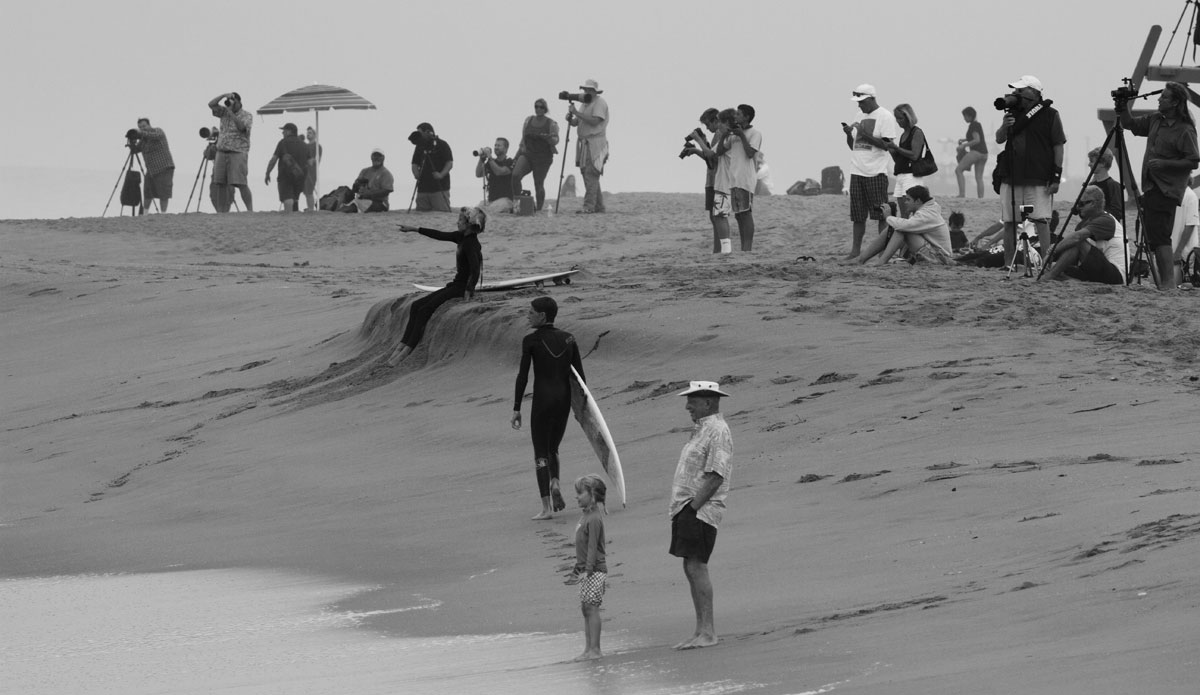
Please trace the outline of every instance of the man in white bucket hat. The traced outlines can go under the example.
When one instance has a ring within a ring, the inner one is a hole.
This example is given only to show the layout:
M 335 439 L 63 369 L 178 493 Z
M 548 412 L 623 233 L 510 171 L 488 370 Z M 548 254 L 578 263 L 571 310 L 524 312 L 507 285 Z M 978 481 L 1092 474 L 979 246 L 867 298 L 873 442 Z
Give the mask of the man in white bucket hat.
M 582 213 L 601 213 L 605 211 L 600 181 L 610 151 L 606 135 L 609 118 L 609 109 L 606 101 L 600 96 L 603 92 L 595 79 L 588 79 L 580 87 L 585 97 L 578 109 L 574 100 L 569 103 L 568 124 L 577 126 L 578 134 L 576 157 L 576 165 L 580 168 L 585 190 Z
M 713 616 L 713 590 L 707 567 L 715 542 L 718 526 L 722 519 L 732 471 L 733 444 L 729 428 L 719 411 L 721 398 L 730 396 L 714 381 L 690 381 L 690 387 L 678 394 L 687 398 L 686 408 L 697 426 L 682 450 L 673 479 L 669 516 L 672 521 L 672 536 L 669 554 L 682 558 L 684 571 L 689 583 L 696 615 L 696 630 L 691 637 L 676 645 L 675 649 L 692 649 L 712 646 L 718 643 Z

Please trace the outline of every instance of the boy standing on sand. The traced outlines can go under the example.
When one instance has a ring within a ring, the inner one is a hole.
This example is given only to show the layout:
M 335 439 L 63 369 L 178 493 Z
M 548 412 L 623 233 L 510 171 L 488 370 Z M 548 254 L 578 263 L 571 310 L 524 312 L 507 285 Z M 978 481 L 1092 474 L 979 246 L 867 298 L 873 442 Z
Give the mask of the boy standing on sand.
M 515 386 L 514 411 L 509 422 L 514 430 L 521 427 L 521 408 L 531 364 L 535 375 L 531 415 L 531 433 L 534 451 L 537 481 L 543 509 L 532 520 L 551 519 L 554 512 L 563 510 L 566 506 L 559 489 L 559 463 L 558 451 L 571 413 L 571 367 L 575 368 L 581 379 L 585 379 L 578 346 L 573 336 L 567 332 L 554 327 L 558 306 L 551 297 L 542 296 L 533 300 L 526 318 L 534 331 L 523 338 L 521 362 Z
M 713 646 L 718 642 L 713 615 L 713 588 L 708 572 L 707 565 L 715 544 L 718 526 L 722 519 L 732 471 L 732 440 L 728 426 L 719 412 L 720 398 L 729 395 L 720 390 L 717 381 L 692 381 L 689 388 L 678 394 L 687 398 L 686 409 L 697 425 L 681 453 L 674 476 L 669 515 L 672 520 L 670 554 L 682 558 L 685 575 L 688 579 L 696 616 L 696 628 L 693 636 L 675 645 L 675 649 L 692 649 Z

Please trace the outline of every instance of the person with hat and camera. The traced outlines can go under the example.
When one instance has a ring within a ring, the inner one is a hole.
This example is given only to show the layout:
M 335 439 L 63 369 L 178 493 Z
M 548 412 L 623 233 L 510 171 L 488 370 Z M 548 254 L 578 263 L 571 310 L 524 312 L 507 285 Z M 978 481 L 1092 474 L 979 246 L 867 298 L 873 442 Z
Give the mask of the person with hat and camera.
M 271 173 L 278 161 L 280 166 L 277 184 L 279 199 L 283 206 L 283 212 L 288 213 L 298 210 L 298 201 L 303 191 L 309 167 L 307 146 L 299 136 L 297 125 L 289 122 L 280 128 L 284 135 L 277 145 L 266 169 L 265 184 L 269 186 Z
M 450 195 L 451 185 L 450 172 L 453 166 L 453 156 L 450 146 L 437 136 L 431 124 L 423 121 L 409 137 L 410 142 L 415 145 L 412 160 L 412 173 L 417 182 L 416 210 L 450 212 Z
M 606 134 L 609 118 L 609 108 L 595 79 L 588 79 L 580 87 L 584 95 L 581 106 L 577 107 L 573 99 L 569 101 L 567 120 L 569 125 L 577 126 L 578 139 L 576 153 L 576 164 L 581 170 L 585 191 L 581 213 L 600 213 L 605 212 L 600 180 L 609 154 L 609 145 Z
M 1049 222 L 1054 196 L 1059 189 L 1066 139 L 1060 115 L 1043 96 L 1043 86 L 1039 79 L 1031 75 L 1026 75 L 1008 85 L 1014 92 L 996 100 L 995 106 L 1006 113 L 995 135 L 996 143 L 1006 145 L 1003 164 L 997 159 L 997 169 L 1000 179 L 1001 220 L 1005 223 L 1005 266 L 1011 266 L 1017 249 L 1016 215 L 1022 206 L 1034 206 L 1029 218 L 1035 223 L 1041 249 L 1046 250 L 1052 246 Z
M 689 387 L 677 395 L 687 398 L 686 408 L 696 427 L 683 448 L 674 474 L 669 511 L 673 526 L 669 554 L 683 559 L 684 573 L 689 583 L 696 616 L 696 629 L 691 637 L 675 645 L 674 649 L 692 649 L 712 646 L 718 643 L 713 614 L 713 588 L 707 567 L 715 544 L 718 526 L 722 521 L 732 468 L 733 443 L 728 425 L 719 411 L 721 398 L 730 396 L 713 381 L 691 381 Z
M 1159 272 L 1158 289 L 1174 290 L 1176 286 L 1172 233 L 1176 210 L 1180 205 L 1192 171 L 1200 161 L 1195 123 L 1189 111 L 1187 87 L 1177 82 L 1168 82 L 1159 96 L 1156 113 L 1135 117 L 1130 114 L 1127 102 L 1137 94 L 1123 88 L 1113 93 L 1115 111 L 1122 125 L 1133 135 L 1147 138 L 1141 173 L 1143 229 L 1147 246 L 1153 250 Z
M 212 180 L 217 189 L 217 212 L 228 213 L 233 201 L 231 187 L 236 187 L 240 192 L 247 212 L 253 212 L 252 196 L 248 182 L 248 154 L 250 147 L 250 133 L 253 122 L 252 114 L 244 110 L 241 97 L 236 91 L 215 96 L 208 104 L 212 114 L 220 119 L 219 135 L 216 144 L 216 157 L 212 173 Z
M 164 130 L 152 127 L 148 118 L 142 117 L 137 120 L 138 140 L 130 146 L 133 151 L 143 154 L 146 168 L 146 177 L 144 183 L 144 198 L 148 206 L 150 200 L 157 199 L 159 212 L 167 213 L 168 204 L 173 192 L 173 179 L 175 167 Z

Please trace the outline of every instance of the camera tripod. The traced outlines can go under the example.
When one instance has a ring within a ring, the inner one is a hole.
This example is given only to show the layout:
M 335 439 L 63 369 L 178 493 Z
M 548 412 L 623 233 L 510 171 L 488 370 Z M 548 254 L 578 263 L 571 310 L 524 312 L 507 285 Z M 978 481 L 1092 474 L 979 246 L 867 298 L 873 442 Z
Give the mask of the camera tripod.
M 188 202 L 185 206 L 184 212 L 186 213 L 197 190 L 198 185 L 202 185 L 205 178 L 210 176 L 209 163 L 211 161 L 208 156 L 209 148 L 214 146 L 211 144 L 203 151 L 200 164 L 189 197 Z M 200 208 L 203 198 L 203 191 L 201 188 L 201 194 L 196 200 L 196 207 L 195 212 L 200 212 Z M 240 211 L 236 201 L 231 199 L 234 209 Z M 212 185 L 210 182 L 210 192 Z
M 146 174 L 146 170 L 140 154 L 131 146 L 126 145 L 131 149 L 120 171 L 115 185 L 102 214 L 102 217 L 106 215 L 112 200 L 115 195 L 117 190 L 126 179 L 127 175 L 132 169 L 135 161 L 144 181 Z M 135 206 L 131 206 L 133 209 L 133 216 L 144 214 L 145 209 L 144 200 Z M 141 201 L 141 189 L 138 192 L 139 201 Z M 121 205 L 121 212 L 123 213 L 124 204 Z M 157 203 L 154 201 L 155 208 L 157 211 Z
M 408 208 L 408 212 L 411 213 L 420 184 L 420 180 L 423 176 L 427 165 L 431 164 L 429 151 L 425 150 L 421 166 L 415 182 L 413 192 L 410 200 L 410 204 Z M 486 185 L 486 178 L 485 180 L 485 187 Z M 485 200 L 486 198 L 486 191 L 485 193 Z
M 566 135 L 562 150 L 562 161 L 560 169 L 560 178 L 555 203 L 554 213 L 557 215 L 559 211 L 559 204 L 565 173 L 565 167 L 569 149 L 570 135 L 572 124 L 569 116 L 566 120 L 567 124 Z
M 1135 212 L 1134 231 L 1135 256 L 1132 264 L 1129 259 L 1128 248 L 1124 251 L 1126 285 L 1132 284 L 1135 274 L 1139 286 L 1142 278 L 1141 267 L 1148 268 L 1156 287 L 1160 285 L 1161 269 L 1157 267 L 1157 258 L 1147 244 L 1143 234 L 1143 219 L 1142 198 L 1136 179 L 1128 182 L 1128 188 L 1133 194 Z M 1098 151 L 1102 153 L 1108 150 L 1110 143 L 1114 144 L 1116 168 L 1122 177 L 1128 172 L 1133 176 L 1124 134 L 1125 130 L 1121 123 L 1119 114 Z M 1101 158 L 1097 157 L 1084 181 L 1067 217 L 1059 228 L 1065 231 L 1073 215 L 1077 212 L 1084 192 L 1094 179 L 1095 172 Z M 1117 221 L 1124 227 L 1126 215 L 1126 182 L 1121 180 L 1121 219 Z M 1039 280 L 1052 259 L 1062 236 L 1061 232 L 1051 247 L 1039 275 Z M 1162 90 L 1136 96 L 1129 100 L 1145 98 L 1159 94 Z

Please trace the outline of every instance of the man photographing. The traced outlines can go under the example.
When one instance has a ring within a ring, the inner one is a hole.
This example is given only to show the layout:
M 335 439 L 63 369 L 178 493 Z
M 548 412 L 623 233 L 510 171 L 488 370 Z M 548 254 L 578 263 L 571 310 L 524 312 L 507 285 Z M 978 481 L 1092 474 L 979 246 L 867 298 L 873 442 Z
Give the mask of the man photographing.
M 157 198 L 159 211 L 165 213 L 173 191 L 173 178 L 175 167 L 165 133 L 162 129 L 152 127 L 148 118 L 142 117 L 137 120 L 139 139 L 131 146 L 132 150 L 143 154 L 146 167 L 146 178 L 144 182 L 144 198 L 147 202 Z
M 438 137 L 432 125 L 423 121 L 409 139 L 415 145 L 411 163 L 413 175 L 417 182 L 416 207 L 417 211 L 433 211 L 450 212 L 450 172 L 453 166 L 453 155 L 449 145 Z
M 217 211 L 227 214 L 233 202 L 232 186 L 240 191 L 247 212 L 253 212 L 252 196 L 248 182 L 248 154 L 250 147 L 250 132 L 253 122 L 253 115 L 243 109 L 240 95 L 236 91 L 215 96 L 208 104 L 212 114 L 220 119 L 219 134 L 216 143 L 216 156 L 211 180 L 217 189 Z
M 1133 118 L 1128 109 L 1128 101 L 1137 95 L 1123 88 L 1113 93 L 1114 107 L 1122 126 L 1134 135 L 1148 138 L 1141 173 L 1143 227 L 1146 245 L 1153 250 L 1159 273 L 1158 290 L 1169 290 L 1176 287 L 1172 242 L 1172 230 L 1176 208 L 1180 205 L 1192 171 L 1200 161 L 1195 123 L 1189 112 L 1187 88 L 1180 83 L 1168 82 L 1159 96 L 1157 113 Z
M 1051 216 L 1052 198 L 1058 192 L 1062 171 L 1064 147 L 1066 140 L 1060 115 L 1043 96 L 1043 84 L 1033 75 L 1026 75 L 1008 85 L 1014 92 L 996 100 L 997 109 L 1005 109 L 1005 115 L 994 137 L 998 144 L 1007 144 L 1003 164 L 996 165 L 1001 179 L 1001 219 L 1004 223 L 1005 265 L 1011 266 L 1017 249 L 1014 213 L 1020 206 L 1033 205 L 1031 217 L 1036 227 L 1041 249 L 1050 249 L 1051 235 L 1048 222 Z
M 585 96 L 582 106 L 577 108 L 574 99 L 569 102 L 567 120 L 569 124 L 577 126 L 578 137 L 576 165 L 580 168 L 585 190 L 582 213 L 600 213 L 605 212 L 600 180 L 609 154 L 609 146 L 606 135 L 609 118 L 609 109 L 596 80 L 588 78 L 580 88 Z
M 477 152 L 478 160 L 475 171 L 475 176 L 486 180 L 487 198 L 481 206 L 489 213 L 512 212 L 515 197 L 513 175 L 514 161 L 507 156 L 509 145 L 507 138 L 497 137 L 493 148 L 484 147 Z

